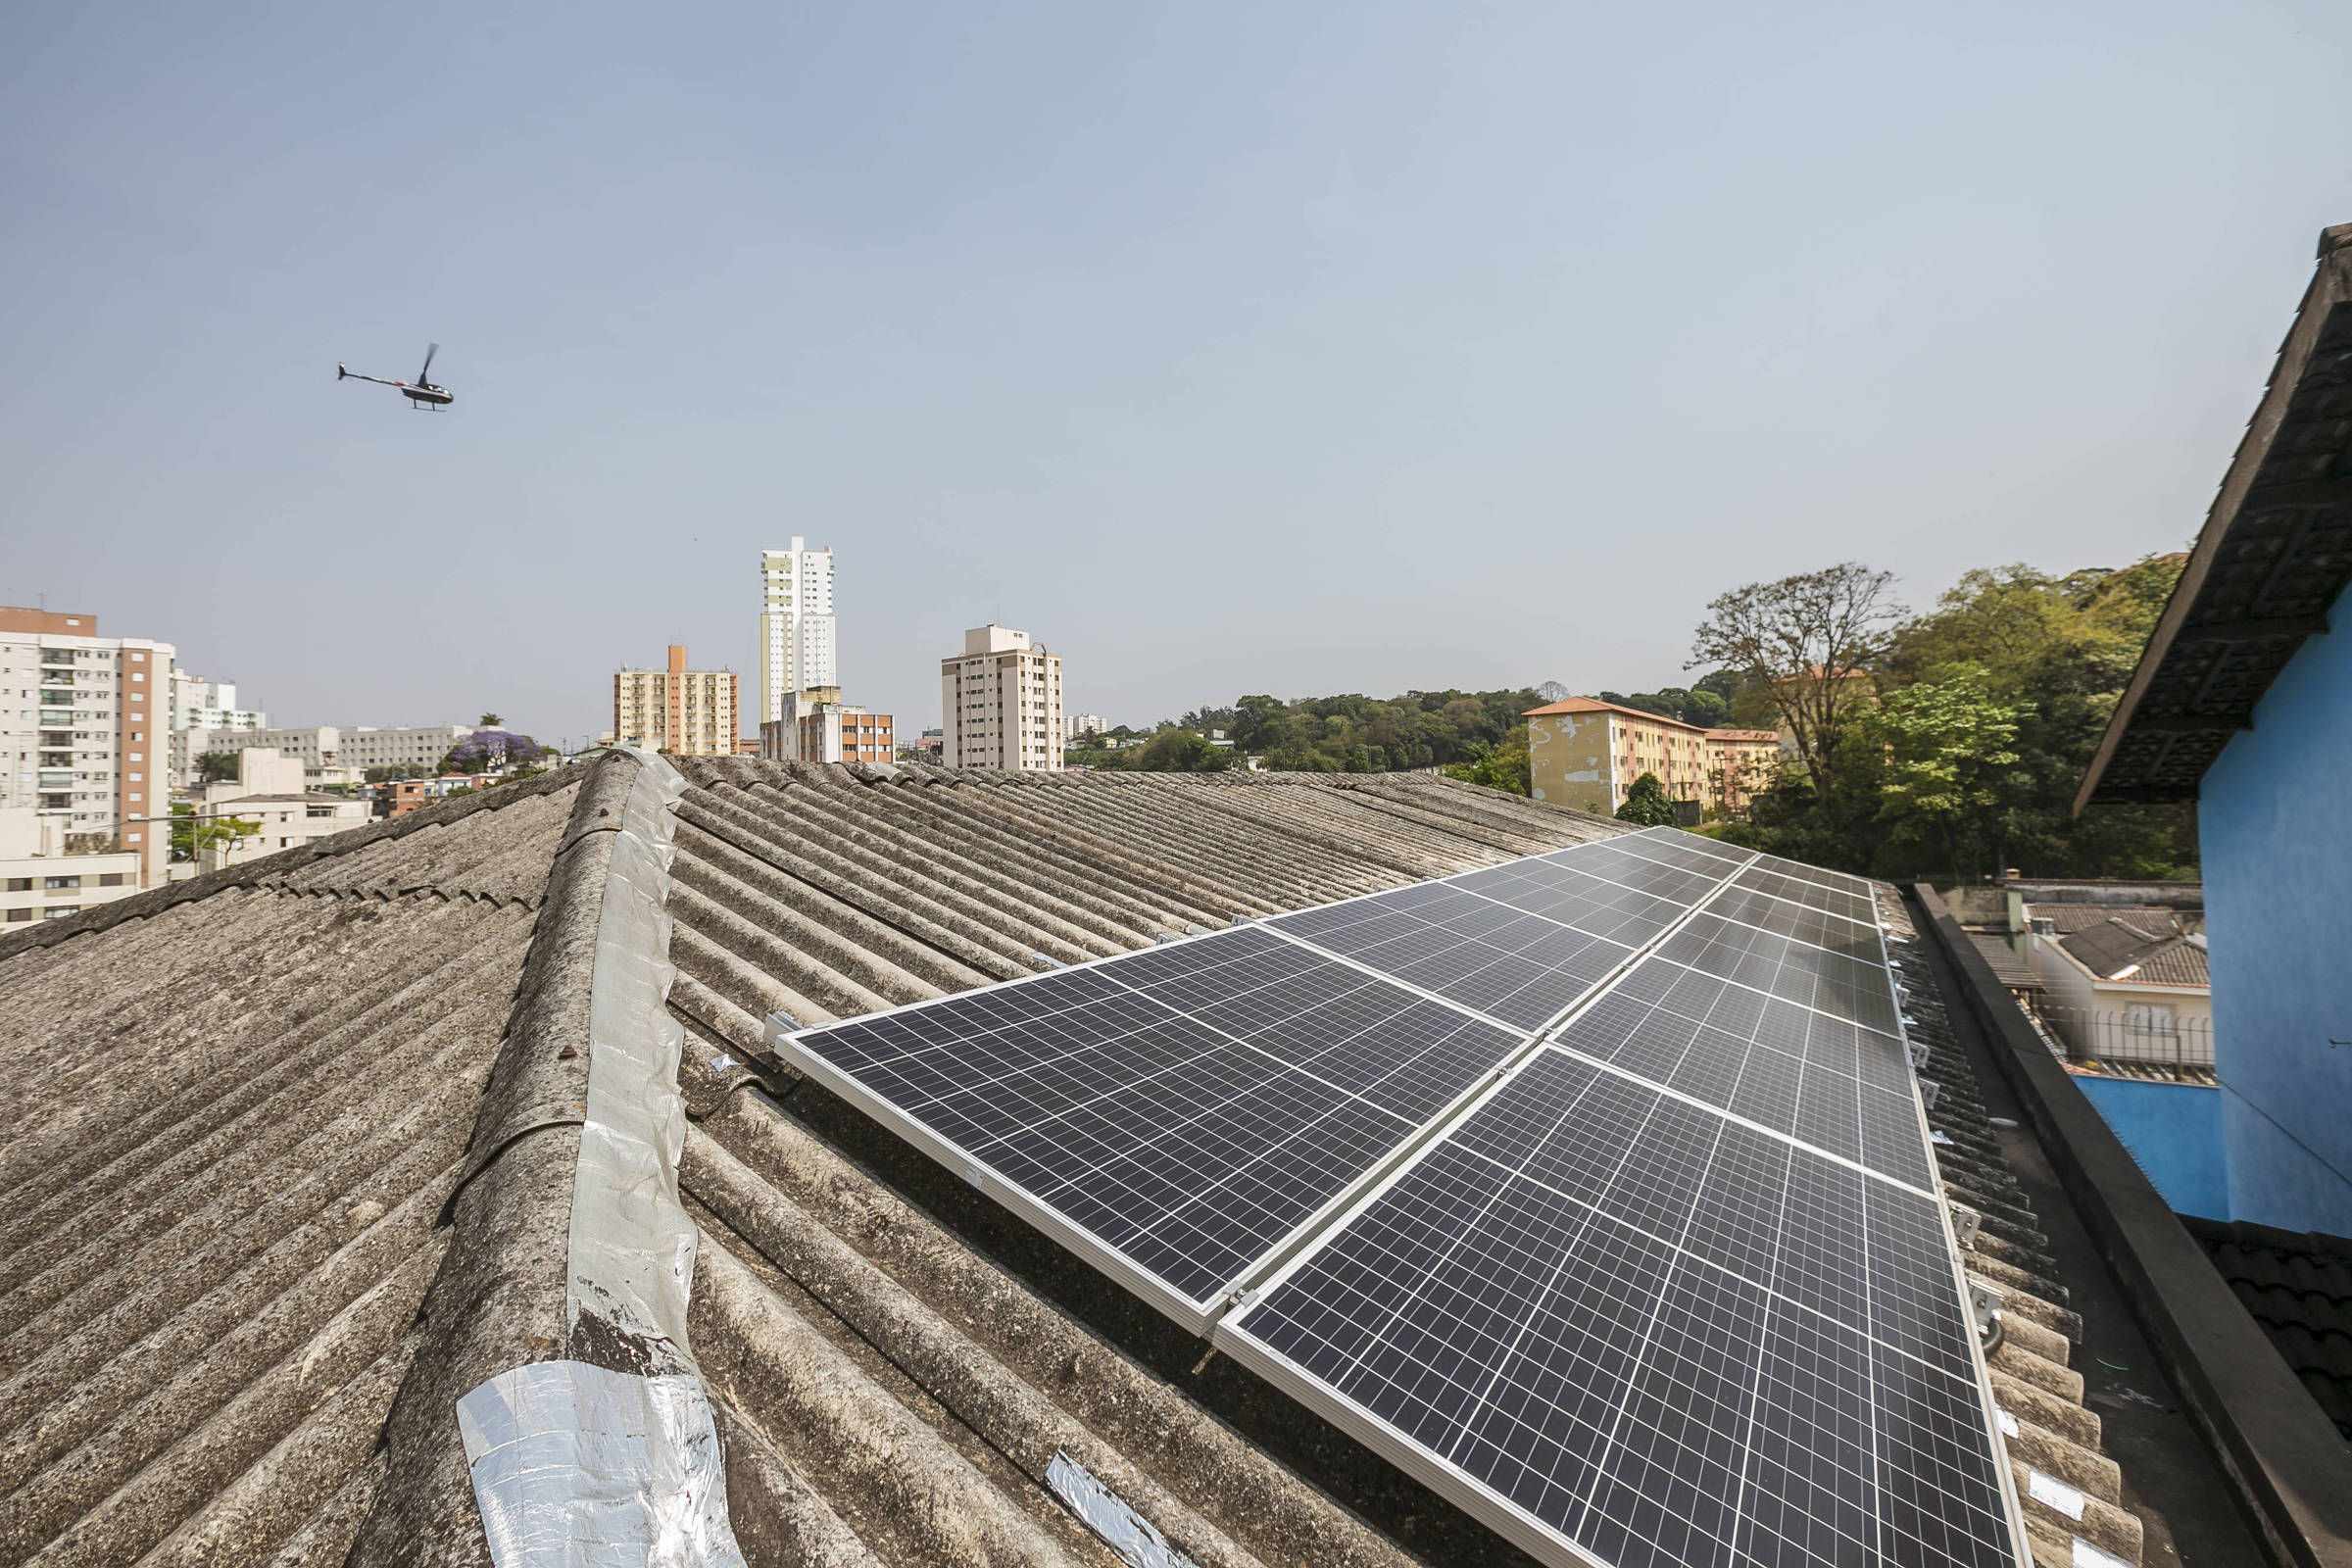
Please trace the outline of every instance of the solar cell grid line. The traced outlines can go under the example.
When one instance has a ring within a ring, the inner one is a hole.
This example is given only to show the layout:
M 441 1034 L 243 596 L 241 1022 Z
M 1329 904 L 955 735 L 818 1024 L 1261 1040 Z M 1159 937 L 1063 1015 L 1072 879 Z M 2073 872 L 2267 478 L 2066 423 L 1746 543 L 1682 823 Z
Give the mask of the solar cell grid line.
M 1678 827 L 1652 827 L 1609 841 L 1628 851 L 1697 869 L 1716 870 L 1744 865 L 1759 858 L 1758 853 L 1741 847 L 1727 845 Z
M 2026 1562 L 2006 1474 L 1997 1460 L 1981 1362 L 1959 1313 L 1959 1268 L 1936 1204 L 1700 1111 L 1653 1099 L 1647 1110 L 1599 1071 L 1548 1047 L 1481 1099 L 1452 1131 L 1359 1199 L 1318 1244 L 1287 1264 L 1218 1328 L 1216 1343 L 1546 1562 L 1631 1566 L 1670 1562 L 1868 1563 L 1983 1568 Z
M 1858 1076 L 1855 1026 L 1672 965 L 1645 959 L 1548 1038 L 1552 1046 L 1698 1102 L 1777 1135 L 1926 1192 L 1935 1180 L 1925 1152 L 1925 1128 L 1914 1097 L 1874 1087 Z M 1711 1008 L 1698 994 L 1710 987 L 1730 1004 Z M 1899 1057 L 1900 1042 L 1886 1042 Z
M 1806 946 L 1769 932 L 1724 920 L 1701 910 L 1665 940 L 1656 951 L 1657 956 L 1851 1020 L 1888 1035 L 1900 1035 L 1900 1026 L 1891 984 L 1884 961 L 1865 961 Z
M 1761 853 L 1753 863 L 1759 868 L 1835 889 L 1867 894 L 1873 886 L 1869 878 L 1814 864 Z
M 1799 904 L 1779 899 L 1757 890 L 1732 886 L 1719 891 L 1705 906 L 1708 912 L 1722 918 L 1753 926 L 1813 946 L 1875 963 L 1883 957 L 1879 927 Z
M 1418 908 L 1403 908 L 1372 900 L 1353 906 L 1276 916 L 1263 923 L 1269 929 L 1473 1009 L 1503 1024 L 1526 1031 L 1537 1031 L 1625 963 L 1637 949 L 1548 919 L 1515 910 L 1470 893 L 1447 889 L 1446 900 L 1423 901 Z
M 1581 846 L 1544 856 L 1543 859 L 1648 893 L 1685 903 L 1696 903 L 1723 881 L 1726 868 L 1711 865 L 1702 869 L 1674 863 L 1610 843 Z
M 1616 883 L 1564 864 L 1525 859 L 1448 878 L 1448 885 L 1604 938 L 1638 946 L 1645 945 L 1686 913 L 1693 905 Z
M 1878 924 L 1878 909 L 1869 885 L 1827 884 L 1796 875 L 1783 868 L 1758 862 L 1742 869 L 1733 880 L 1736 885 L 1759 890 L 1790 902 L 1803 904 L 1866 923 Z
M 770 1044 L 814 1078 L 1094 1263 L 1193 1332 L 1203 1334 L 1234 1282 L 1311 1228 L 1431 1121 L 1467 1098 L 1527 1037 L 1253 925 L 802 1031 L 770 1019 Z

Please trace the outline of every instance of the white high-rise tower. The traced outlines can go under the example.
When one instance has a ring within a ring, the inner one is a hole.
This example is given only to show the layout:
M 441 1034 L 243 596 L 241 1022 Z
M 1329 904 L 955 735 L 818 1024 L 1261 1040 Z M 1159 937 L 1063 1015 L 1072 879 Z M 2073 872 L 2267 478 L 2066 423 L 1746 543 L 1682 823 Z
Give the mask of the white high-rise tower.
M 762 552 L 763 606 L 761 632 L 760 718 L 762 722 L 786 718 L 788 699 L 810 688 L 838 687 L 833 601 L 833 558 L 829 547 L 808 551 L 802 538 L 795 536 L 787 550 Z

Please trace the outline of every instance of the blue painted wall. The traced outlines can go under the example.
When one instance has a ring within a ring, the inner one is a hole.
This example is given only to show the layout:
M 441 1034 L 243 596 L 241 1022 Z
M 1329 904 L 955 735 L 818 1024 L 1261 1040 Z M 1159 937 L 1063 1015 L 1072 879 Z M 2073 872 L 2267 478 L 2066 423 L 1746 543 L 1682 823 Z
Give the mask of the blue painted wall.
M 2199 813 L 2213 993 L 2217 1070 L 2222 1080 L 2230 1217 L 2294 1230 L 2352 1235 L 2352 606 L 2350 593 L 2332 608 L 2332 634 L 2308 639 L 2256 709 L 2254 728 L 2236 735 L 2203 778 Z
M 2223 1093 L 2206 1086 L 2077 1075 L 2075 1080 L 2175 1212 L 2223 1221 L 2230 1217 L 2230 1198 L 2224 1154 Z

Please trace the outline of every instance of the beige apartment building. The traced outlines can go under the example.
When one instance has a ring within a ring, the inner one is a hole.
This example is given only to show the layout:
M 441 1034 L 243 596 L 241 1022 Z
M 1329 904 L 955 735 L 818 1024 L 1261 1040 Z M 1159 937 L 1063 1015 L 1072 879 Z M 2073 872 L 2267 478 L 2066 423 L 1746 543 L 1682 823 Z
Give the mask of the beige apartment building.
M 665 669 L 633 668 L 616 671 L 613 678 L 613 743 L 682 756 L 735 756 L 739 731 L 738 677 L 732 670 L 689 670 L 686 645 L 669 645 Z
M 1023 632 L 991 624 L 965 631 L 963 655 L 942 660 L 943 730 L 942 762 L 949 766 L 1036 771 L 1061 771 L 1061 661 Z
M 1783 762 L 1782 738 L 1777 730 L 1715 728 L 1704 731 L 1704 741 L 1709 760 L 1709 803 L 1735 812 L 1746 810 L 1756 794 L 1770 787 Z
M 1587 698 L 1574 697 L 1528 710 L 1532 794 L 1539 800 L 1613 814 L 1642 772 L 1656 774 L 1669 799 L 1740 809 L 1769 782 L 1778 763 L 1779 736 L 1773 731 L 1700 728 L 1661 715 Z
M 173 645 L 148 639 L 100 637 L 95 615 L 0 607 L 0 808 L 31 808 L 43 826 L 61 836 L 67 854 L 118 849 L 137 856 L 140 886 L 165 881 L 171 834 L 157 818 L 169 816 L 169 725 Z

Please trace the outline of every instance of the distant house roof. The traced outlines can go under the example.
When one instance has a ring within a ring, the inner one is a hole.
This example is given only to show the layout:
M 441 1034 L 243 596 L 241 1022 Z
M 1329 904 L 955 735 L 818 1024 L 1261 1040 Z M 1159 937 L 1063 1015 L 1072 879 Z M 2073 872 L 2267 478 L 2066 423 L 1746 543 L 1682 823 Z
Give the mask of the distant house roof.
M 2205 987 L 2211 985 L 2205 950 L 2169 924 L 2158 930 L 2149 916 L 2160 911 L 2132 911 L 2137 920 L 2114 914 L 2058 938 L 2058 946 L 2100 980 L 2144 984 Z
M 2115 919 L 2153 938 L 2200 934 L 2205 927 L 2202 910 L 2153 906 L 2127 906 L 2070 904 L 2030 903 L 2024 906 L 2029 920 L 2049 922 L 2055 935 L 2068 935 Z
M 580 1172 L 592 1004 L 613 907 L 615 825 L 650 764 L 619 752 L 0 937 L 0 1369 L 12 1410 L 6 1553 L 64 1562 L 488 1561 L 453 1401 L 513 1367 L 609 1353 L 566 1336 L 566 1238 Z M 729 1514 L 752 1561 L 1113 1564 L 1047 1479 L 1066 1452 L 1206 1568 L 1494 1564 L 1525 1560 L 1483 1526 L 1189 1337 L 889 1133 L 767 1055 L 764 1015 L 814 1024 L 1139 948 L 1187 931 L 1347 898 L 1624 831 L 1605 819 L 1428 775 L 1050 775 L 684 758 L 662 918 L 610 926 L 676 970 L 662 1013 L 682 1032 L 683 1152 L 674 1174 L 699 1233 L 690 1301 L 694 1357 L 716 1413 Z M 2082 1333 L 2042 1223 L 1988 1116 L 1928 954 L 1890 889 L 1880 892 L 1913 1032 L 1943 1091 L 1931 1114 L 1945 1191 L 1983 1215 L 1966 1266 L 2006 1290 L 2004 1341 L 1988 1356 L 2021 1496 L 2028 1463 L 2081 1493 L 2072 1514 L 2029 1498 L 2036 1558 L 2082 1540 L 2136 1565 L 2142 1523 L 2185 1504 L 2122 1481 L 2073 1361 Z
M 2184 1216 L 2182 1221 L 2323 1410 L 2346 1437 L 2352 1440 L 2352 1240 L 2319 1233 L 2299 1234 L 2246 1222 L 2221 1222 Z
M 2256 706 L 2308 636 L 2328 632 L 2327 612 L 2352 580 L 2352 420 L 2344 416 L 2352 392 L 2352 224 L 2322 233 L 2318 268 L 2277 357 L 2274 371 L 2168 604 L 2087 770 L 2076 800 L 2077 811 L 2091 804 L 2193 801 L 2204 774 L 2236 731 L 2250 727 Z

